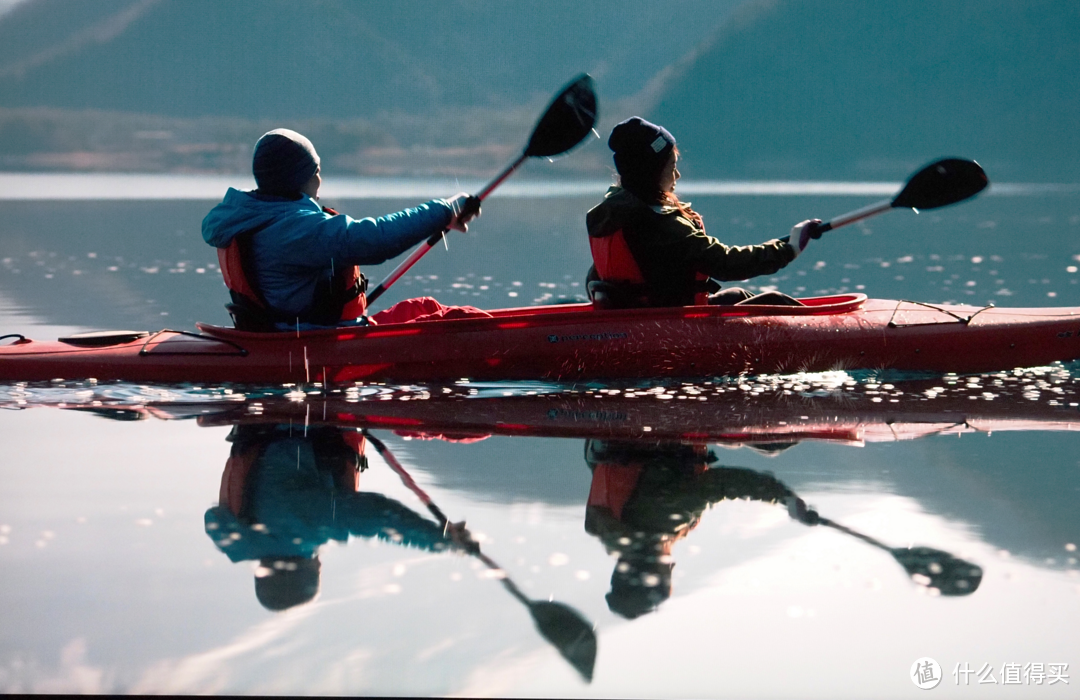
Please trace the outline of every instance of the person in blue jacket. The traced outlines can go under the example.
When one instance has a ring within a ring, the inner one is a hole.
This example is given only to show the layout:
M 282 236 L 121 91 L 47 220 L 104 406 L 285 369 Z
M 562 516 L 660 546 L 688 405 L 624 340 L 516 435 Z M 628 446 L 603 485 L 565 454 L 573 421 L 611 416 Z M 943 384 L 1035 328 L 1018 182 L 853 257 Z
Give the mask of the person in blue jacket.
M 336 325 L 364 315 L 367 306 L 362 296 L 366 283 L 356 266 L 381 264 L 431 236 L 447 229 L 466 231 L 468 222 L 480 214 L 479 200 L 462 192 L 449 199 L 436 199 L 404 210 L 376 218 L 355 219 L 318 205 L 321 182 L 320 158 L 310 140 L 290 129 L 276 129 L 261 136 L 254 149 L 253 172 L 258 189 L 249 192 L 230 188 L 221 203 L 214 207 L 202 221 L 203 240 L 218 249 L 225 279 L 236 301 L 259 309 L 262 324 L 284 329 L 300 325 Z

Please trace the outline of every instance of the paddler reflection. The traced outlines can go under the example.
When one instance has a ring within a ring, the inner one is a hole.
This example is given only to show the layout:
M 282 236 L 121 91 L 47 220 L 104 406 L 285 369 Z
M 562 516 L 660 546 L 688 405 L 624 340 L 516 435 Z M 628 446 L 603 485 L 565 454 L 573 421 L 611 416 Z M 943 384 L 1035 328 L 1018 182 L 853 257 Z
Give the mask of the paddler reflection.
M 319 548 L 330 540 L 345 542 L 351 537 L 372 538 L 438 553 L 456 547 L 453 538 L 462 533 L 423 517 L 396 500 L 378 493 L 359 491 L 359 479 L 366 466 L 364 435 L 354 429 L 317 425 L 302 430 L 288 425 L 244 424 L 234 426 L 229 438 L 233 445 L 222 478 L 218 505 L 205 512 L 205 531 L 232 562 L 259 561 L 255 574 L 255 591 L 258 601 L 268 610 L 281 611 L 315 600 L 320 588 Z
M 319 548 L 331 539 L 345 543 L 350 537 L 375 538 L 436 553 L 451 549 L 475 557 L 497 573 L 502 586 L 529 610 L 538 630 L 587 681 L 591 680 L 598 646 L 592 624 L 569 606 L 550 600 L 534 600 L 525 595 L 496 562 L 482 552 L 463 522 L 452 523 L 379 438 L 353 428 L 327 425 L 299 427 L 271 424 L 235 424 L 229 438 L 233 445 L 222 478 L 218 505 L 206 511 L 205 531 L 232 562 L 256 561 L 255 590 L 258 601 L 269 610 L 280 611 L 310 602 L 318 595 L 320 579 Z M 369 443 L 438 520 L 428 520 L 399 502 L 380 494 L 358 491 L 359 479 L 367 464 L 363 451 Z M 455 442 L 458 438 L 438 436 Z
M 717 457 L 706 445 L 671 442 L 647 442 L 588 439 L 585 443 L 585 461 L 593 472 L 585 519 L 585 530 L 600 539 L 609 553 L 617 558 L 606 600 L 611 611 L 631 620 L 654 610 L 672 595 L 673 546 L 698 525 L 707 507 L 725 500 L 744 499 L 784 505 L 793 519 L 809 526 L 822 525 L 842 531 L 890 553 L 917 583 L 945 595 L 968 595 L 976 590 L 982 578 L 982 568 L 941 551 L 925 547 L 893 548 L 821 516 L 775 476 L 749 469 L 716 465 Z

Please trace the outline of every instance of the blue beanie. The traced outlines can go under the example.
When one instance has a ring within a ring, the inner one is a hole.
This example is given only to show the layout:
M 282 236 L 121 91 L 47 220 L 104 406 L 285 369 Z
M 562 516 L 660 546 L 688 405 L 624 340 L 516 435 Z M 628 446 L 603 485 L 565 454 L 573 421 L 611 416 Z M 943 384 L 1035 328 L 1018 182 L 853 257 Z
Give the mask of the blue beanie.
M 635 189 L 632 184 L 647 186 L 654 184 L 662 169 L 670 159 L 670 155 L 676 144 L 675 138 L 663 127 L 652 123 L 634 115 L 613 127 L 608 143 L 609 148 L 613 151 L 615 165 L 624 183 L 630 189 Z
M 300 194 L 301 188 L 316 172 L 321 161 L 310 140 L 297 132 L 287 129 L 275 129 L 264 134 L 258 141 L 255 147 L 253 159 L 253 173 L 259 190 L 266 193 L 281 196 L 294 196 Z

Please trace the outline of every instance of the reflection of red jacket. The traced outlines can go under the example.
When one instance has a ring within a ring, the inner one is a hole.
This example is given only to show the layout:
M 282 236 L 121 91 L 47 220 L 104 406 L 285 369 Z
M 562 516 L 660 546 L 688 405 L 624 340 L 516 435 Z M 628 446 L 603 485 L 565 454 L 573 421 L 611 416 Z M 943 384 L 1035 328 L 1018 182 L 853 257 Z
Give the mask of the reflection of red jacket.
M 606 463 L 596 464 L 594 469 L 587 503 L 587 507 L 599 507 L 607 509 L 616 519 L 620 519 L 622 514 L 622 508 L 629 499 L 635 489 L 643 467 L 639 465 L 625 465 Z

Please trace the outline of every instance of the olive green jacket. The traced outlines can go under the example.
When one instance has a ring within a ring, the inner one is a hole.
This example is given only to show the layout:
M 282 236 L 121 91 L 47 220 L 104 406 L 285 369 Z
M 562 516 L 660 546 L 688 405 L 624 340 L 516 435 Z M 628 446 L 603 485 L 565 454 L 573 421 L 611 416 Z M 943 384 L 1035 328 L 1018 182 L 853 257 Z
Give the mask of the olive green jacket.
M 784 239 L 774 239 L 758 245 L 728 246 L 706 234 L 704 228 L 675 207 L 668 205 L 651 206 L 621 187 L 610 187 L 602 202 L 588 212 L 586 219 L 589 236 L 602 238 L 622 229 L 624 238 L 644 278 L 649 299 L 654 306 L 679 306 L 693 304 L 699 285 L 696 281 L 696 272 L 720 281 L 742 280 L 775 273 L 795 258 L 794 248 Z

